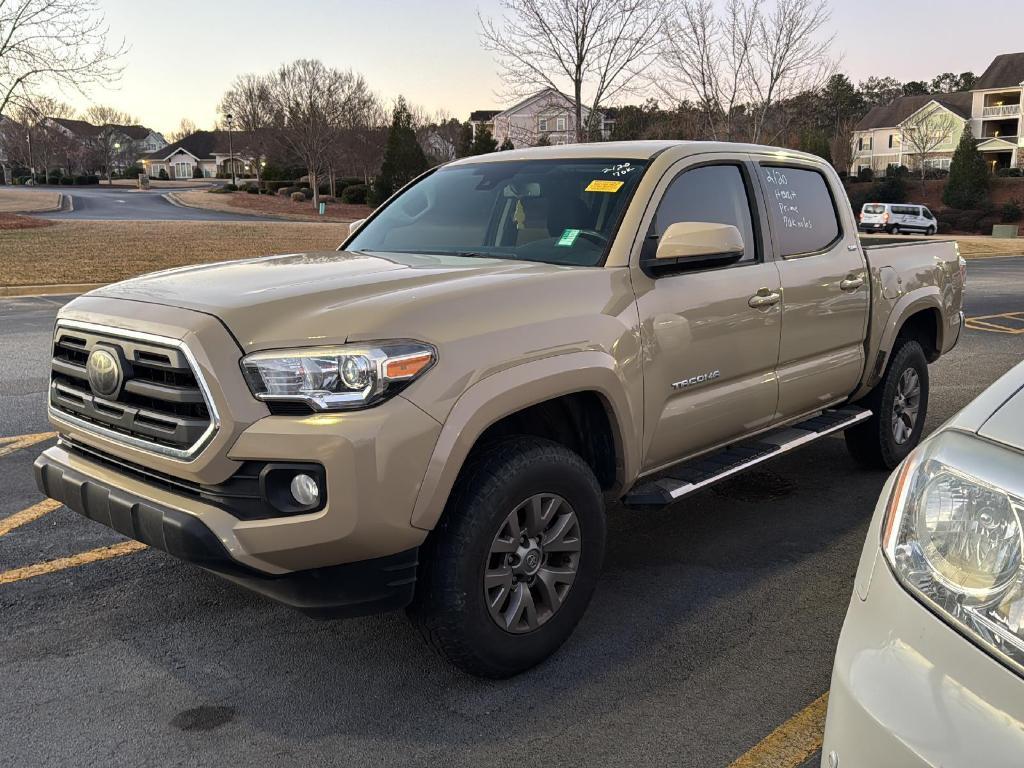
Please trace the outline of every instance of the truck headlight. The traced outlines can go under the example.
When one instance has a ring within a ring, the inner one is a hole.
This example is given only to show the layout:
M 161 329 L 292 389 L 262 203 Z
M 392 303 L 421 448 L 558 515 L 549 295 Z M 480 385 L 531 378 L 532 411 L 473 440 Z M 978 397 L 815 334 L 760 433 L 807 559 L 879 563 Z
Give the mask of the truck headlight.
M 242 359 L 241 366 L 250 390 L 259 400 L 303 402 L 320 411 L 362 408 L 375 404 L 391 396 L 427 371 L 436 362 L 436 352 L 432 346 L 417 342 L 398 342 L 376 345 L 346 345 L 269 351 L 250 354 Z
M 940 616 L 1019 672 L 1024 672 L 1024 541 L 1021 522 L 1024 511 L 1024 488 L 1020 488 L 1024 457 L 1006 448 L 953 431 L 943 433 L 911 455 L 900 469 L 889 503 L 883 527 L 882 548 L 899 582 Z

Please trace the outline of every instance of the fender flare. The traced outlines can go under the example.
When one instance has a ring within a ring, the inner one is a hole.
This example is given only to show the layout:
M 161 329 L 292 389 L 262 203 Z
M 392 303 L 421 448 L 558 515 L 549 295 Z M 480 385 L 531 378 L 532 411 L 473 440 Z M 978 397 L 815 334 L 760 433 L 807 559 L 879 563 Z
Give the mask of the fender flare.
M 925 286 L 907 293 L 895 303 L 886 320 L 874 357 L 873 367 L 868 371 L 864 382 L 851 399 L 857 399 L 867 394 L 879 381 L 887 365 L 896 339 L 908 318 L 924 310 L 936 310 L 941 318 L 943 309 L 942 297 L 939 288 L 935 286 Z M 936 327 L 936 338 L 938 350 L 943 350 L 945 328 L 941 320 Z M 868 355 L 868 360 L 872 360 L 872 356 Z
M 440 518 L 457 477 L 473 446 L 486 429 L 508 415 L 545 401 L 578 392 L 594 391 L 603 399 L 615 441 L 617 457 L 617 486 L 621 488 L 638 473 L 640 446 L 640 431 L 632 428 L 643 415 L 630 402 L 620 370 L 614 358 L 604 352 L 584 351 L 564 354 L 524 363 L 488 376 L 470 387 L 459 397 L 445 421 L 428 463 L 411 517 L 411 525 L 426 530 L 432 529 Z

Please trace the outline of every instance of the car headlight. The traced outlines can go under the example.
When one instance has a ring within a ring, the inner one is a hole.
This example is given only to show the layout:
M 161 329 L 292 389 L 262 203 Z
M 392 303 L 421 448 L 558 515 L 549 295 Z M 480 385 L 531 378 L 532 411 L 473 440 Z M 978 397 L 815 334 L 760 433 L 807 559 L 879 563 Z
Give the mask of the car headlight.
M 426 372 L 436 362 L 436 352 L 432 346 L 417 342 L 397 342 L 377 345 L 358 344 L 269 351 L 250 354 L 241 360 L 244 376 L 253 395 L 262 401 L 279 401 L 304 402 L 319 411 L 365 408 L 383 401 Z
M 896 478 L 883 527 L 881 546 L 899 582 L 950 623 L 998 657 L 1024 673 L 1024 541 L 1021 522 L 1024 515 L 1024 457 L 1009 449 L 950 430 L 921 447 L 907 459 Z

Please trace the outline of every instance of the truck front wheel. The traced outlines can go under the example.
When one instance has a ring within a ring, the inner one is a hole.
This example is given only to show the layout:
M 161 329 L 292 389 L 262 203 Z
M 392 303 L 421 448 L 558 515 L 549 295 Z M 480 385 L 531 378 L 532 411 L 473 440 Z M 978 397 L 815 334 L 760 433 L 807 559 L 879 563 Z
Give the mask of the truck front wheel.
M 597 582 L 604 555 L 606 527 L 601 490 L 592 471 L 579 455 L 556 443 L 532 437 L 518 437 L 501 441 L 479 452 L 461 474 L 441 521 L 424 546 L 415 598 L 408 613 L 428 643 L 443 656 L 469 674 L 501 679 L 525 671 L 554 653 L 569 636 L 588 605 Z
M 845 432 L 846 443 L 849 451 L 856 461 L 865 467 L 891 470 L 901 462 L 920 441 L 927 412 L 929 389 L 927 360 L 919 343 L 908 339 L 901 339 L 891 358 L 883 378 L 863 401 L 863 405 L 871 409 L 874 414 L 870 418 Z

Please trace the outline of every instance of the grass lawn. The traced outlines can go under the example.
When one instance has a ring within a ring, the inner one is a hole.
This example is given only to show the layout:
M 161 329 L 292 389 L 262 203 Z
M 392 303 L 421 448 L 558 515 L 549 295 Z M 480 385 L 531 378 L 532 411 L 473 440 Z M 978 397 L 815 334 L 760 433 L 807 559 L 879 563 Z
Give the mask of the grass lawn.
M 276 216 L 289 219 L 350 222 L 367 217 L 373 210 L 370 206 L 338 203 L 327 203 L 325 216 L 321 217 L 314 209 L 310 201 L 299 203 L 279 195 L 256 195 L 243 192 L 227 193 L 213 193 L 206 191 L 172 192 L 173 199 L 187 206 L 232 213 L 245 213 Z
M 56 192 L 26 188 L 8 189 L 0 188 L 0 214 L 5 213 L 36 212 L 58 210 L 60 203 L 60 193 Z
M 170 267 L 272 254 L 335 249 L 347 233 L 346 226 L 320 223 L 264 222 L 131 222 L 68 221 L 41 228 L 0 230 L 0 286 L 113 282 L 144 273 Z

